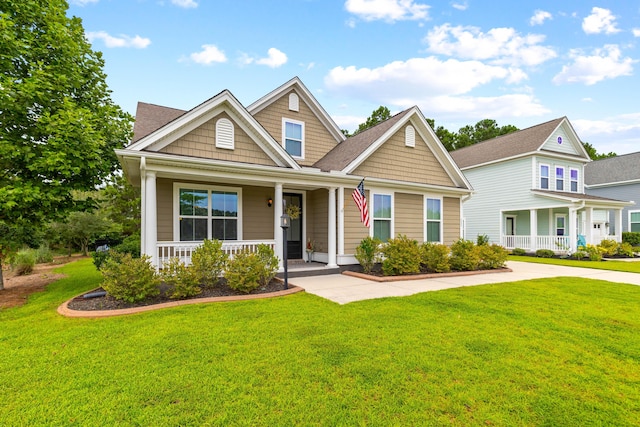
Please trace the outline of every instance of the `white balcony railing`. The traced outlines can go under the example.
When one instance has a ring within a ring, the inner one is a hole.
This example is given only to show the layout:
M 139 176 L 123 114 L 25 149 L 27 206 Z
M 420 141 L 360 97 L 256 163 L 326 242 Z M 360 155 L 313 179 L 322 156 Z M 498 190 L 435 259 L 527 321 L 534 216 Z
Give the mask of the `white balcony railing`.
M 177 257 L 188 266 L 190 264 L 193 251 L 203 243 L 201 242 L 159 242 L 156 244 L 157 252 L 157 266 L 160 267 L 168 260 L 173 257 Z M 223 251 L 228 253 L 231 259 L 235 254 L 245 250 L 252 252 L 257 251 L 258 244 L 266 244 L 275 250 L 275 240 L 269 240 L 261 241 L 255 240 L 248 241 L 229 241 L 223 242 L 222 247 Z

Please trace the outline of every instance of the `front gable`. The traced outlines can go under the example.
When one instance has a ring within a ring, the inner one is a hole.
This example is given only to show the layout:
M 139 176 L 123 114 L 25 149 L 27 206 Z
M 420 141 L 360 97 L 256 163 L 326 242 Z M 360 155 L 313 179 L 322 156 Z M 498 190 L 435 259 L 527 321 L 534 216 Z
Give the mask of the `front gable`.
M 424 184 L 446 186 L 450 187 L 456 185 L 434 153 L 427 140 L 428 136 L 423 135 L 422 132 L 417 132 L 415 123 L 409 121 L 398 129 L 382 144 L 351 172 L 356 175 L 409 182 L 415 182 Z M 413 134 L 414 144 L 407 145 L 407 136 L 410 140 Z
M 564 118 L 557 127 L 543 142 L 539 150 L 582 157 L 587 159 L 589 158 L 579 138 L 566 118 Z

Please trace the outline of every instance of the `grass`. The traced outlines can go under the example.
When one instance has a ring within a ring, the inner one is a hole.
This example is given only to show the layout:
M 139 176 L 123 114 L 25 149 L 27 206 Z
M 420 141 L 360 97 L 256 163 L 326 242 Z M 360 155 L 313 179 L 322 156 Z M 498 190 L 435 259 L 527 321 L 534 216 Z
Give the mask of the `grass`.
M 577 260 L 554 258 L 547 258 L 528 256 L 519 256 L 509 255 L 507 260 L 546 264 L 550 264 L 574 267 L 591 268 L 605 270 L 609 270 L 625 272 L 640 273 L 640 261 L 634 261 L 630 262 L 626 261 L 615 261 L 611 260 L 601 261 Z
M 640 287 L 592 280 L 548 279 L 461 288 L 402 297 L 364 301 L 341 306 L 304 292 L 282 298 L 187 306 L 128 316 L 99 319 L 68 319 L 55 314 L 56 307 L 71 296 L 95 287 L 100 279 L 89 259 L 59 269 L 70 276 L 49 286 L 46 292 L 33 295 L 25 306 L 0 311 L 0 420 L 2 425 L 195 425 L 283 426 L 300 425 L 564 425 L 636 425 L 640 415 Z

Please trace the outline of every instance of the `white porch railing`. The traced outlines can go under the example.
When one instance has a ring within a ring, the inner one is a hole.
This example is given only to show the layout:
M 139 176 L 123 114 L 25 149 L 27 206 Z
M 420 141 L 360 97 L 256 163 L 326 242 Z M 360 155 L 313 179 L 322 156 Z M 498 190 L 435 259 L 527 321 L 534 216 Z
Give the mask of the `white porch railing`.
M 188 266 L 190 264 L 193 251 L 203 243 L 201 242 L 159 242 L 156 244 L 157 252 L 157 267 L 161 266 L 168 260 L 173 257 L 177 257 Z M 227 253 L 232 259 L 235 254 L 245 250 L 252 252 L 257 251 L 258 244 L 266 244 L 275 250 L 275 240 L 269 240 L 261 241 L 255 240 L 247 240 L 243 241 L 231 241 L 223 242 L 222 247 L 223 251 Z
M 501 245 L 508 249 L 512 249 L 519 248 L 527 250 L 547 249 L 556 252 L 566 252 L 570 250 L 571 246 L 571 241 L 569 236 L 540 236 L 518 235 L 503 235 L 501 238 Z M 531 246 L 532 238 L 535 243 L 535 246 Z

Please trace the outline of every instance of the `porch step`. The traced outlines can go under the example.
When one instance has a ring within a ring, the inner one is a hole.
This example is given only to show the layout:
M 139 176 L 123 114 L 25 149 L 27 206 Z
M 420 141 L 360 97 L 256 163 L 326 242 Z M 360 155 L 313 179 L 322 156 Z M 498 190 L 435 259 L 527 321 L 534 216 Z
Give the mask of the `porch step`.
M 339 267 L 333 268 L 328 268 L 326 264 L 315 262 L 306 262 L 298 260 L 289 260 L 288 265 L 288 278 L 303 277 L 318 276 L 322 275 L 337 274 L 341 271 Z M 276 276 L 280 278 L 284 278 L 284 272 L 279 272 Z

